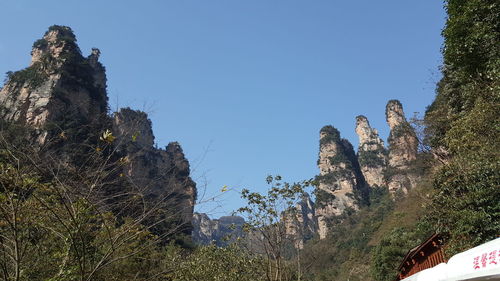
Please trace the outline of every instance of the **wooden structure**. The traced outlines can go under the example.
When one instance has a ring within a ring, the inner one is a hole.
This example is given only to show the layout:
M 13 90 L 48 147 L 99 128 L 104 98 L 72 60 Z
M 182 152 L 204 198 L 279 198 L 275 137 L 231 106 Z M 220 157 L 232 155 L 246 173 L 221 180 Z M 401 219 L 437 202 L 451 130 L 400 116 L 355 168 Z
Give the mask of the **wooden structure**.
M 401 280 L 421 271 L 435 266 L 446 261 L 444 257 L 442 248 L 443 244 L 443 240 L 441 236 L 437 234 L 434 234 L 428 239 L 420 245 L 410 250 L 405 257 L 402 262 L 398 269 L 399 274 L 395 281 Z

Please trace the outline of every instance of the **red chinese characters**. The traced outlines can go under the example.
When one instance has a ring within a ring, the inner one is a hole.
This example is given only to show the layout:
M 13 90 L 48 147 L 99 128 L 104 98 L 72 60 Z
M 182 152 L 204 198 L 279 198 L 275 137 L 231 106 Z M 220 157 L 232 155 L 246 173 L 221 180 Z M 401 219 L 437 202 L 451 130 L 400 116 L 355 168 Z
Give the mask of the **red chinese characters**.
M 497 259 L 496 261 L 497 255 L 497 250 L 495 250 L 489 253 L 489 263 L 487 264 L 492 264 L 497 265 Z
M 480 269 L 479 263 L 479 259 L 480 257 L 478 256 L 476 257 L 474 257 L 473 264 L 473 266 L 475 270 Z
M 487 259 L 488 255 L 487 253 L 483 253 L 481 257 L 481 264 L 484 269 L 487 265 Z
M 474 257 L 473 262 L 473 266 L 474 270 L 479 270 L 477 269 L 484 268 L 499 265 L 500 263 L 500 250 L 495 250 L 488 253 L 483 253 L 482 255 Z

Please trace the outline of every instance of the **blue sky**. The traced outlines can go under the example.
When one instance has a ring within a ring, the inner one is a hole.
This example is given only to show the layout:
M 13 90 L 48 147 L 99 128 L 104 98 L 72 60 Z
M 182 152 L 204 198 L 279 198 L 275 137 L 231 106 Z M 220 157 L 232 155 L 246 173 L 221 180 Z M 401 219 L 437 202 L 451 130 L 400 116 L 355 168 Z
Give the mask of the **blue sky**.
M 388 134 L 384 113 L 386 101 L 397 98 L 403 103 L 407 116 L 424 111 L 434 97 L 435 84 L 438 80 L 442 41 L 440 34 L 446 17 L 441 1 L 432 0 L 341 1 L 333 0 L 231 0 L 107 1 L 47 0 L 43 1 L 1 0 L 0 35 L 0 73 L 23 68 L 29 64 L 31 46 L 53 23 L 73 27 L 83 54 L 89 54 L 92 47 L 98 47 L 102 51 L 101 60 L 107 69 L 109 97 L 112 109 L 128 106 L 149 112 L 158 145 L 162 147 L 171 141 L 179 141 L 192 165 L 193 176 L 206 199 L 218 195 L 223 184 L 238 190 L 243 187 L 264 192 L 266 174 L 279 174 L 291 182 L 311 178 L 317 174 L 318 135 L 321 127 L 328 124 L 334 125 L 356 148 L 355 115 L 364 114 L 385 140 Z M 196 208 L 215 217 L 228 213 L 242 204 L 236 192 L 231 191 Z

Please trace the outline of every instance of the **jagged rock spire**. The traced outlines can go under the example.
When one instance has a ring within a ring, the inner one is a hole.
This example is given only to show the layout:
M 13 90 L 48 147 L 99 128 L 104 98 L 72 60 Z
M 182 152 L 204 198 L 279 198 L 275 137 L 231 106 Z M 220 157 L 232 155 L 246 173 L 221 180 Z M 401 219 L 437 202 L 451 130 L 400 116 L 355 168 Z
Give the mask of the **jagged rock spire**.
M 51 26 L 42 39 L 36 41 L 33 46 L 31 65 L 27 68 L 10 74 L 6 83 L 0 92 L 0 104 L 3 108 L 2 117 L 6 120 L 16 122 L 39 128 L 52 124 L 64 131 L 65 122 L 70 118 L 81 120 L 82 123 L 90 124 L 102 121 L 107 113 L 108 106 L 106 88 L 106 79 L 104 68 L 96 61 L 93 68 L 88 62 L 86 58 L 82 57 L 80 50 L 76 43 L 76 38 L 71 28 L 63 26 Z M 45 138 L 41 137 L 42 143 Z
M 397 100 L 390 100 L 386 107 L 386 120 L 391 130 L 388 140 L 389 148 L 389 154 L 388 158 L 389 164 L 389 169 L 390 173 L 386 173 L 386 178 L 388 182 L 389 189 L 392 193 L 398 190 L 405 192 L 416 184 L 416 178 L 408 173 L 412 161 L 416 160 L 417 155 L 418 141 L 414 130 L 410 124 L 406 120 L 402 104 Z
M 389 100 L 386 106 L 386 120 L 391 130 L 402 124 L 407 122 L 405 116 L 401 102 L 398 100 Z
M 368 185 L 372 187 L 379 186 L 385 186 L 384 175 L 384 171 L 387 164 L 387 157 L 384 143 L 378 134 L 377 130 L 371 127 L 368 120 L 365 116 L 360 115 L 356 117 L 356 128 L 355 130 L 359 138 L 358 159 L 363 175 Z
M 320 170 L 320 174 L 317 178 L 318 184 L 316 191 L 316 214 L 318 221 L 318 231 L 321 239 L 326 237 L 328 230 L 329 220 L 336 216 L 340 216 L 348 209 L 356 210 L 366 197 L 367 193 L 366 185 L 358 164 L 353 148 L 349 141 L 341 138 L 338 130 L 331 126 L 324 126 L 320 132 L 320 148 L 318 166 Z
M 76 37 L 70 27 L 64 26 L 52 25 L 42 38 L 38 40 L 33 44 L 31 65 L 38 63 L 44 63 L 48 60 L 60 59 L 62 60 L 68 58 L 69 54 L 82 56 L 80 50 L 76 42 Z
M 389 151 L 389 164 L 393 167 L 400 167 L 407 166 L 409 162 L 416 159 L 418 143 L 414 130 L 408 122 L 405 117 L 402 105 L 398 100 L 392 100 L 388 102 L 386 109 L 386 119 L 390 129 L 390 135 L 388 141 L 390 150 Z

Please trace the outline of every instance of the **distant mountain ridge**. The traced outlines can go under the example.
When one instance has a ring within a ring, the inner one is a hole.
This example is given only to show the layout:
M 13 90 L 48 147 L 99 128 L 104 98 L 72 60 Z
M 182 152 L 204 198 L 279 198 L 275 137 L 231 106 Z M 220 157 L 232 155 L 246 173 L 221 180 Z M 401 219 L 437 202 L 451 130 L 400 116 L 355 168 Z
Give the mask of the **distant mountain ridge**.
M 236 239 L 234 238 L 242 237 L 244 234 L 242 229 L 245 221 L 241 216 L 223 216 L 218 219 L 210 219 L 206 213 L 197 213 L 195 212 L 193 216 L 193 232 L 192 236 L 195 243 L 202 245 L 214 244 L 218 246 L 224 246 Z

